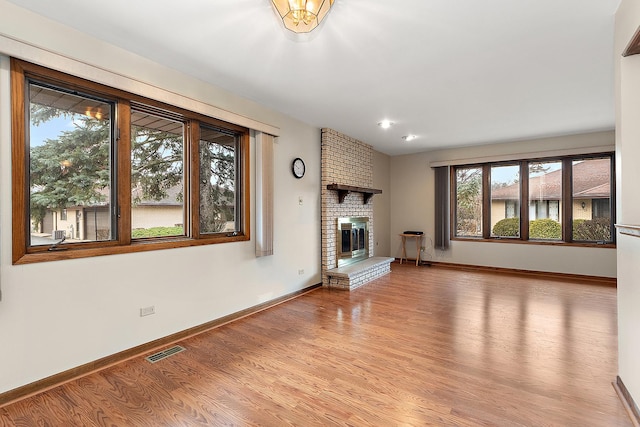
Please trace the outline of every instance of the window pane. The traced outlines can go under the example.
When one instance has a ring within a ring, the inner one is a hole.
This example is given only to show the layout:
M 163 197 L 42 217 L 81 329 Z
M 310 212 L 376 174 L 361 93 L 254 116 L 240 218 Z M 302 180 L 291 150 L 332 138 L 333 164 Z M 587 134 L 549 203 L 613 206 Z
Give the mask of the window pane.
M 612 241 L 611 232 L 611 210 L 610 206 L 611 200 L 611 159 L 607 157 L 595 159 L 577 160 L 573 162 L 572 184 L 573 194 L 572 218 L 573 222 L 573 240 L 580 241 L 597 241 L 608 242 Z
M 456 236 L 465 237 L 482 237 L 482 200 L 483 196 L 482 187 L 482 168 L 456 168 Z
M 500 166 L 492 166 L 491 171 L 491 224 L 492 228 L 491 237 L 520 237 L 520 188 L 519 165 L 502 165 Z
M 236 184 L 238 175 L 236 157 L 238 144 L 236 136 L 213 128 L 202 127 L 199 148 L 200 172 L 200 198 L 199 202 L 200 214 L 200 230 L 201 234 L 240 231 L 240 222 L 237 216 L 239 211 L 237 207 L 238 197 L 236 190 Z
M 184 213 L 183 144 L 184 126 L 182 122 L 141 111 L 132 110 L 131 117 L 131 168 L 132 199 L 131 212 L 132 239 L 155 237 L 184 236 Z
M 529 236 L 531 240 L 562 240 L 561 212 L 562 204 L 562 161 L 553 161 L 551 162 L 529 162 Z
M 111 167 L 112 115 L 113 103 L 55 89 L 31 82 L 29 86 L 29 188 L 30 246 L 50 245 L 64 238 L 69 243 L 114 240 L 111 211 Z

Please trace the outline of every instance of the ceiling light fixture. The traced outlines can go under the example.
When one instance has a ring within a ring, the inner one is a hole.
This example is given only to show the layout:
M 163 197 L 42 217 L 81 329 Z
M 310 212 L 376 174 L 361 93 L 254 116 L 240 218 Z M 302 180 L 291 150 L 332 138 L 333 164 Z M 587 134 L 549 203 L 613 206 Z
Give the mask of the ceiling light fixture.
M 272 0 L 272 5 L 287 29 L 296 33 L 306 33 L 310 32 L 319 26 L 330 10 L 335 0 L 317 0 L 313 1 L 307 0 Z
M 409 142 L 416 139 L 418 137 L 415 135 L 405 135 L 407 136 L 402 136 L 402 139 L 406 141 L 407 142 Z
M 391 127 L 394 123 L 388 120 L 384 120 L 380 122 L 379 121 L 378 126 L 379 126 L 384 129 L 387 129 Z

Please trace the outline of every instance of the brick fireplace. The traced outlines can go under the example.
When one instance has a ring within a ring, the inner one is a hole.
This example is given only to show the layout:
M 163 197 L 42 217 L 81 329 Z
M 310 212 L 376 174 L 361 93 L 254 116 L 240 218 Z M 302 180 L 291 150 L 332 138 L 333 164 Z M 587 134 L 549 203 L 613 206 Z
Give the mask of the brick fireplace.
M 322 222 L 322 274 L 323 286 L 328 286 L 346 289 L 352 289 L 389 272 L 392 258 L 372 257 L 374 250 L 373 232 L 375 224 L 371 194 L 355 191 L 328 189 L 327 186 L 351 189 L 355 188 L 370 189 L 373 184 L 373 147 L 333 130 L 324 128 L 322 132 L 321 142 L 322 152 L 322 185 L 321 200 Z M 338 252 L 338 218 L 367 218 L 367 259 L 337 269 L 340 256 Z

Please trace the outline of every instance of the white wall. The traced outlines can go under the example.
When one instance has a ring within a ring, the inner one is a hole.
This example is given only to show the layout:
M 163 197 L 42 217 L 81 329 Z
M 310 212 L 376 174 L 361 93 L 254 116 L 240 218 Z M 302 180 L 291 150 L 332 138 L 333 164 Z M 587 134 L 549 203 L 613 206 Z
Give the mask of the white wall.
M 640 226 L 640 200 L 638 186 L 640 182 L 640 169 L 637 162 L 640 157 L 640 54 L 624 58 L 620 56 L 640 23 L 640 0 L 623 0 L 616 14 L 614 57 L 616 69 L 616 130 L 618 223 Z M 618 234 L 618 295 L 619 375 L 637 404 L 640 404 L 640 280 L 640 238 Z
M 390 240 L 389 236 L 390 218 L 390 178 L 389 174 L 390 170 L 390 156 L 373 150 L 373 188 L 382 190 L 381 194 L 374 195 L 372 199 L 373 203 L 375 224 L 374 231 L 374 256 L 391 256 Z
M 423 244 L 426 249 L 421 259 L 451 263 L 528 270 L 611 277 L 616 277 L 616 249 L 570 247 L 542 245 L 509 244 L 505 243 L 452 241 L 449 251 L 435 251 L 433 247 L 434 225 L 434 173 L 430 166 L 431 162 L 440 162 L 464 159 L 476 159 L 484 161 L 501 156 L 526 156 L 537 152 L 574 150 L 584 152 L 586 146 L 602 151 L 603 145 L 613 152 L 614 146 L 614 131 L 561 137 L 435 151 L 412 155 L 391 157 L 391 224 L 390 228 L 391 256 L 399 257 L 401 253 L 401 242 L 398 234 L 406 230 L 421 230 L 425 232 Z M 415 257 L 416 248 L 412 245 L 407 245 L 408 258 Z
M 0 393 L 94 360 L 320 283 L 320 131 L 249 101 L 34 15 L 5 1 L 0 1 L 0 50 L 0 54 L 9 50 L 7 38 L 25 41 L 24 52 L 34 51 L 30 44 L 41 48 L 44 65 L 66 64 L 79 71 L 82 77 L 105 81 L 149 97 L 165 96 L 178 99 L 181 95 L 198 108 L 205 103 L 279 128 L 280 135 L 275 145 L 274 255 L 261 258 L 254 257 L 254 241 L 242 242 L 15 266 L 11 265 L 11 161 L 9 79 L 9 59 L 0 55 L 0 283 L 2 294 L 0 305 L 0 340 L 3 350 L 0 360 Z M 302 180 L 293 178 L 289 164 L 296 157 L 304 158 L 308 172 Z M 251 139 L 251 191 L 255 189 L 255 141 Z M 156 315 L 139 318 L 139 308 L 155 305 Z M 303 196 L 304 203 L 299 205 L 297 196 Z M 255 220 L 252 201 L 252 229 Z

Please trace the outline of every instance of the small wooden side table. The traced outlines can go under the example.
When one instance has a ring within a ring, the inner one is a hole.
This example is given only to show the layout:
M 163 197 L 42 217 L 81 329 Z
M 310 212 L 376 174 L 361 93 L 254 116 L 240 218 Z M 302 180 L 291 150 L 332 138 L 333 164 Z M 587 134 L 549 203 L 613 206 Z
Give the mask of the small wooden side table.
M 416 248 L 417 252 L 416 261 L 416 266 L 418 266 L 420 262 L 421 246 L 422 238 L 423 234 L 411 234 L 401 233 L 400 235 L 402 239 L 402 255 L 400 259 L 400 264 L 402 264 L 403 257 L 408 262 L 406 250 L 406 242 L 407 238 L 415 238 L 416 242 Z

